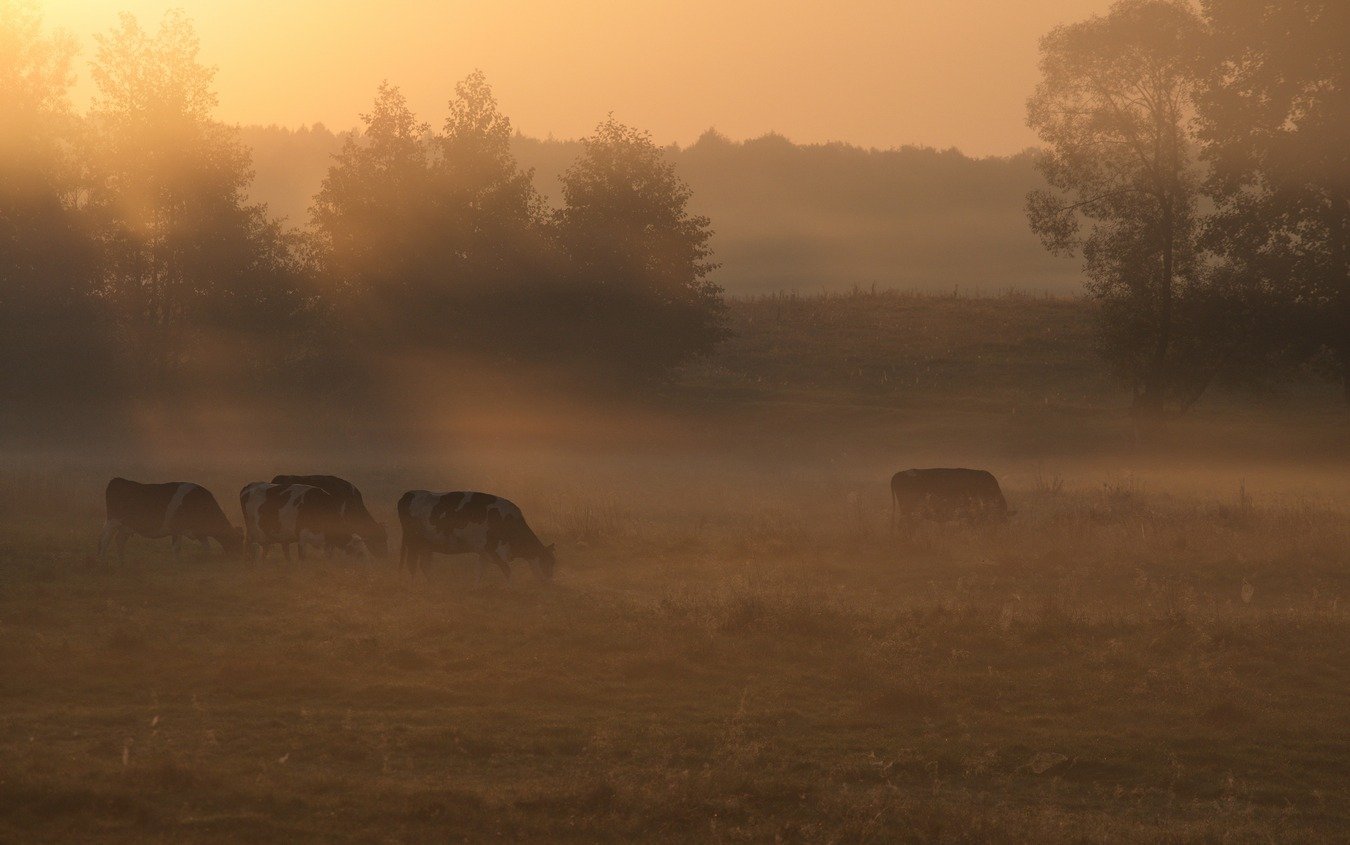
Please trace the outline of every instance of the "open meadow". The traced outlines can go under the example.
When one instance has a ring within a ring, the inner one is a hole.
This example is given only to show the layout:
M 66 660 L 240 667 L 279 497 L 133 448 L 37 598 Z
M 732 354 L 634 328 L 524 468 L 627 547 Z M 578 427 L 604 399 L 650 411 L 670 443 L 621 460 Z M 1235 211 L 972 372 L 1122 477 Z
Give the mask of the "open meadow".
M 1269 407 L 1221 397 L 1170 432 L 1135 437 L 1078 339 L 1082 307 L 1068 300 L 855 298 L 736 303 L 740 336 L 663 398 L 642 408 L 453 414 L 453 396 L 381 441 L 333 422 L 333 444 L 307 442 L 302 428 L 236 431 L 232 417 L 193 417 L 122 443 L 10 448 L 0 462 L 0 840 L 201 841 L 1039 841 L 1343 841 L 1350 815 L 1350 501 L 1343 409 L 1308 412 L 1295 396 Z M 107 478 L 192 479 L 210 486 L 237 525 L 239 486 L 279 471 L 336 471 L 360 484 L 376 517 L 394 524 L 393 502 L 404 488 L 485 489 L 511 497 L 560 556 L 556 580 L 539 584 L 524 566 L 473 589 L 473 558 L 437 558 L 429 579 L 411 581 L 391 559 L 245 563 L 191 546 L 176 566 L 164 541 L 131 540 L 126 565 L 93 562 Z M 892 534 L 886 481 L 897 468 L 936 465 L 984 466 L 998 474 L 1015 514 L 1007 525 L 923 524 Z M 903 331 L 906 323 L 950 327 L 942 336 Z M 851 360 L 850 342 L 878 358 Z

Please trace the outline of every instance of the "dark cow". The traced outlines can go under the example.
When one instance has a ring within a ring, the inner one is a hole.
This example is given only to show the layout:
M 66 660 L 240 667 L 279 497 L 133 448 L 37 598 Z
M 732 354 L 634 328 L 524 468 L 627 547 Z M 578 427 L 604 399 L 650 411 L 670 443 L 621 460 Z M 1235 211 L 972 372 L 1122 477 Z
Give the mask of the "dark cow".
M 327 552 L 335 549 L 360 557 L 368 555 L 364 540 L 346 528 L 336 499 L 318 487 L 299 484 L 281 485 L 255 481 L 241 489 L 240 501 L 245 527 L 244 543 L 247 557 L 252 561 L 256 547 L 264 558 L 272 544 L 280 544 L 286 560 L 290 560 L 290 544 L 296 543 L 300 560 L 305 559 L 307 545 L 319 546 Z
M 209 549 L 209 539 L 215 539 L 227 554 L 237 552 L 242 546 L 240 531 L 231 525 L 212 494 L 200 485 L 187 482 L 144 484 L 118 477 L 111 480 L 105 490 L 106 520 L 99 544 L 98 559 L 105 559 L 109 545 L 116 543 L 119 560 L 123 560 L 126 541 L 133 534 L 151 538 L 171 537 L 173 560 L 178 561 L 181 539 L 185 536 L 201 543 L 204 549 Z
M 384 525 L 376 521 L 365 506 L 361 492 L 354 484 L 339 477 L 328 475 L 276 475 L 271 483 L 280 485 L 301 484 L 317 487 L 335 498 L 338 502 L 339 511 L 349 531 L 361 537 L 375 557 L 384 558 L 388 555 L 387 531 Z
M 961 468 L 935 468 L 931 469 L 910 469 L 896 473 L 891 480 L 892 504 L 892 527 L 896 524 L 897 509 L 904 519 L 920 518 L 942 521 L 957 519 L 1005 521 L 1009 514 L 1006 502 L 995 477 L 987 471 Z
M 451 554 L 474 553 L 478 555 L 477 583 L 481 583 L 486 564 L 493 563 L 510 579 L 509 562 L 517 557 L 527 560 L 541 579 L 551 579 L 556 563 L 553 545 L 544 546 L 526 523 L 520 509 L 510 501 L 494 495 L 478 492 L 434 493 L 422 490 L 407 491 L 398 501 L 397 510 L 402 530 L 400 561 L 414 575 L 420 567 L 425 574 L 427 558 L 433 553 Z

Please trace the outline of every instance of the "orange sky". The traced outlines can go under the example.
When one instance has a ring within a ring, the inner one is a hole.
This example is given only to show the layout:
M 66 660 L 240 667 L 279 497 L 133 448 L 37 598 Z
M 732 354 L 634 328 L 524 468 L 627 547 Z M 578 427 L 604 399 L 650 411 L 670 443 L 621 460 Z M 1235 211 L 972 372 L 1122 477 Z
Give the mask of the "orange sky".
M 659 142 L 689 143 L 710 126 L 736 139 L 777 131 L 798 142 L 841 140 L 879 148 L 911 144 L 954 146 L 975 155 L 1012 153 L 1035 141 L 1024 125 L 1024 102 L 1035 82 L 1036 40 L 1052 26 L 1105 10 L 1110 0 L 718 0 L 383 0 L 38 0 L 49 23 L 77 34 L 90 56 L 88 34 L 109 28 L 120 10 L 135 12 L 148 25 L 172 5 L 186 9 L 201 35 L 204 62 L 217 66 L 222 120 L 293 125 L 321 121 L 336 129 L 354 125 L 383 77 L 401 85 L 423 118 L 439 124 L 452 83 L 476 67 L 484 70 L 517 128 L 529 135 L 571 137 L 585 134 L 611 110 L 618 119 L 650 130 Z

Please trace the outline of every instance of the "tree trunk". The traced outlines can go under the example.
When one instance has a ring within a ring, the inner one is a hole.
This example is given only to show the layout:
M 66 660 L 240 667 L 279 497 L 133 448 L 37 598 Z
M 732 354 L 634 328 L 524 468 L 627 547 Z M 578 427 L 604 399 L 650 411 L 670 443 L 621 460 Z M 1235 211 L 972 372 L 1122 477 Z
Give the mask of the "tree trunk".
M 1161 225 L 1163 236 L 1157 310 L 1158 316 L 1157 333 L 1152 358 L 1145 372 L 1143 388 L 1133 405 L 1136 412 L 1148 416 L 1162 416 L 1166 410 L 1168 386 L 1167 357 L 1170 347 L 1173 317 L 1174 255 L 1175 245 L 1175 229 L 1174 214 L 1170 195 L 1164 193 Z
M 1345 338 L 1350 337 L 1350 198 L 1341 193 L 1331 192 L 1330 199 L 1332 213 L 1329 225 L 1332 274 L 1339 274 L 1339 278 L 1332 281 L 1330 293 L 1340 304 L 1339 321 L 1333 320 L 1332 327 L 1333 336 L 1339 335 L 1342 341 L 1333 348 L 1342 372 L 1342 383 L 1344 399 L 1350 406 L 1350 343 L 1345 342 Z

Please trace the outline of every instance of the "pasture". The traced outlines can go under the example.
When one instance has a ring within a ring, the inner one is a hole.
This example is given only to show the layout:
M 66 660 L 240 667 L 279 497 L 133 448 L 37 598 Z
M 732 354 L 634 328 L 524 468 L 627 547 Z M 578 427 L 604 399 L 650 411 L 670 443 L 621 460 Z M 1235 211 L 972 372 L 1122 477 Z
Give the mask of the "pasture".
M 12 434 L 0 458 L 0 841 L 549 841 L 1054 842 L 1342 840 L 1350 820 L 1350 488 L 1345 414 L 1316 382 L 1293 384 L 1263 401 L 1219 393 L 1188 419 L 1139 437 L 1092 357 L 1082 302 L 1022 297 L 982 300 L 860 293 L 733 301 L 738 336 L 662 395 L 635 404 L 564 395 L 513 381 L 461 385 L 403 366 L 384 418 L 357 417 L 320 402 L 297 414 L 212 395 L 166 407 L 130 407 L 120 434 L 77 413 L 51 417 L 44 436 Z M 237 524 L 239 487 L 283 472 L 337 472 L 356 482 L 397 543 L 394 502 L 405 489 L 481 489 L 511 497 L 560 560 L 554 583 L 540 585 L 520 562 L 510 585 L 495 573 L 473 590 L 474 557 L 436 558 L 427 580 L 410 581 L 391 558 L 364 567 L 343 559 L 247 564 L 188 546 L 175 567 L 166 541 L 130 540 L 126 567 L 92 565 L 108 477 L 203 482 Z M 921 525 L 898 537 L 888 533 L 890 473 L 905 467 L 957 465 L 992 469 L 1017 514 L 1005 526 Z
M 338 558 L 285 565 L 277 554 L 254 565 L 189 548 L 174 567 L 165 541 L 131 540 L 126 567 L 92 565 L 108 459 L 8 454 L 0 504 L 0 840 L 202 841 L 655 840 L 682 841 L 1338 841 L 1350 822 L 1350 486 L 1343 468 L 1228 464 L 1221 470 L 1109 459 L 1001 460 L 996 467 L 1017 516 L 1006 526 L 922 525 L 898 538 L 887 533 L 889 464 L 878 454 L 779 457 L 721 449 L 534 453 L 513 448 L 433 465 L 349 456 L 341 468 L 361 485 L 377 518 L 393 521 L 392 502 L 402 487 L 441 483 L 510 492 L 561 559 L 555 583 L 539 584 L 518 564 L 515 580 L 472 589 L 473 558 L 436 558 L 430 579 L 410 582 L 391 558 L 365 567 Z M 195 472 L 237 521 L 234 492 L 244 481 L 317 458 L 274 454 L 223 459 Z M 171 458 L 118 471 L 167 480 L 190 471 Z

